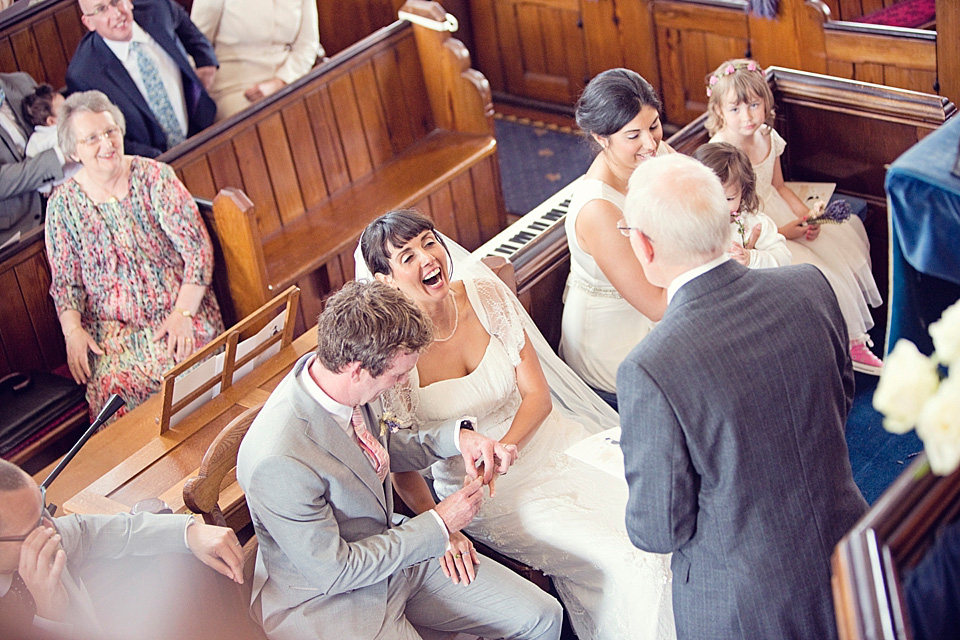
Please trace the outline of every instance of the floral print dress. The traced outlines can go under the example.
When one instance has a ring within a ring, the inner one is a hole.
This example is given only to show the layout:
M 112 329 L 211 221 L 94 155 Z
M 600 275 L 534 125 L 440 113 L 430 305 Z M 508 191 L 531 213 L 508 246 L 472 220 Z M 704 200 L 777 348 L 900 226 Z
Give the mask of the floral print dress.
M 154 343 L 153 335 L 173 309 L 182 282 L 210 286 L 213 267 L 213 247 L 192 197 L 168 165 L 134 155 L 130 172 L 129 194 L 120 201 L 95 204 L 73 179 L 56 188 L 48 203 L 45 236 L 52 277 L 50 290 L 58 315 L 71 308 L 80 311 L 83 325 L 104 352 L 102 357 L 90 352 L 92 375 L 87 384 L 86 398 L 94 416 L 113 392 L 119 393 L 127 402 L 121 413 L 138 405 L 160 388 L 162 373 L 177 363 L 166 353 L 166 337 Z M 212 289 L 208 288 L 197 313 L 193 317 L 195 345 L 199 349 L 223 331 L 222 318 Z

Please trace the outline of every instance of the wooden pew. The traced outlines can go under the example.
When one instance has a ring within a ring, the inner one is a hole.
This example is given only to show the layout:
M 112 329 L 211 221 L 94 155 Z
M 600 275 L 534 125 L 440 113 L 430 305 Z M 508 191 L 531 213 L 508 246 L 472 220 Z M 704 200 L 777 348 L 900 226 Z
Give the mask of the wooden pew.
M 26 2 L 17 3 L 0 15 L 0 70 L 7 72 L 22 71 L 31 75 L 38 83 L 47 82 L 56 88 L 64 87 L 67 67 L 80 40 L 87 30 L 80 21 L 81 14 L 76 0 L 48 0 L 32 5 Z
M 943 97 L 775 67 L 768 69 L 767 77 L 778 105 L 776 128 L 788 143 L 781 161 L 786 180 L 837 182 L 837 192 L 858 196 L 868 202 L 866 225 L 871 244 L 873 271 L 884 301 L 887 297 L 888 236 L 886 203 L 883 185 L 886 166 L 912 145 L 956 113 L 955 105 Z M 562 231 L 558 233 L 544 232 L 525 247 L 524 263 L 515 265 L 519 298 L 528 305 L 529 312 L 548 339 L 559 337 L 563 286 L 569 270 L 566 238 Z M 690 154 L 709 139 L 703 115 L 667 140 L 679 152 Z M 522 218 L 502 233 L 509 236 L 527 223 Z M 877 325 L 885 326 L 886 316 L 882 308 L 874 311 Z M 539 256 L 550 256 L 547 263 Z
M 353 249 L 362 230 L 374 217 L 394 208 L 417 207 L 434 218 L 442 231 L 473 249 L 502 228 L 505 221 L 493 133 L 491 97 L 486 80 L 470 67 L 466 49 L 448 33 L 399 21 L 347 49 L 255 108 L 226 120 L 160 156 L 160 160 L 170 163 L 191 193 L 215 200 L 213 226 L 229 274 L 243 272 L 246 282 L 231 303 L 240 318 L 277 292 L 295 283 L 302 291 L 300 328 L 311 327 L 325 296 L 353 277 Z M 403 8 L 440 27 L 447 16 L 438 4 L 413 0 Z M 235 191 L 217 192 L 229 187 L 241 188 L 248 200 Z
M 907 640 L 912 637 L 908 628 L 902 577 L 906 571 L 916 566 L 930 547 L 942 525 L 955 521 L 960 513 L 960 471 L 943 478 L 930 473 L 925 454 L 920 454 L 837 545 L 832 558 L 832 585 L 840 640 L 894 639 Z
M 938 92 L 955 102 L 960 100 L 960 3 L 944 0 L 937 2 L 937 31 L 891 28 L 839 21 L 838 0 L 779 0 L 778 16 L 772 20 L 748 14 L 743 0 L 636 0 L 632 1 L 472 0 L 469 4 L 477 68 L 487 76 L 494 90 L 515 96 L 571 107 L 589 79 L 607 68 L 622 66 L 636 70 L 661 91 L 667 121 L 681 126 L 692 121 L 705 109 L 704 77 L 724 60 L 750 54 L 764 66 L 776 65 L 925 92 Z M 843 17 L 855 16 L 851 9 Z

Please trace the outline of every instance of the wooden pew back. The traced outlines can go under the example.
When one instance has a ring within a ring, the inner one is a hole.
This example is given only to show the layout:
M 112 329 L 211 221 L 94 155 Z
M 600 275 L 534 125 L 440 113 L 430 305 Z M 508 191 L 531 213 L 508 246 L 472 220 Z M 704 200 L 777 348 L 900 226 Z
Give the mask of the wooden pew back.
M 912 637 L 907 626 L 903 586 L 900 576 L 907 570 L 916 566 L 933 543 L 940 528 L 956 520 L 960 512 L 960 471 L 943 478 L 930 473 L 925 454 L 921 454 L 896 480 L 852 529 L 836 546 L 832 559 L 832 584 L 840 640 L 893 639 L 904 640 Z
M 56 88 L 62 88 L 65 84 L 67 66 L 80 40 L 87 30 L 80 21 L 81 14 L 76 0 L 48 0 L 31 6 L 21 2 L 0 14 L 0 69 L 4 72 L 22 71 L 28 73 L 39 83 L 47 82 Z
M 442 231 L 473 248 L 502 228 L 505 217 L 496 161 L 489 87 L 482 76 L 470 68 L 467 50 L 448 34 L 398 21 L 354 45 L 258 106 L 212 127 L 162 155 L 192 193 L 215 200 L 212 224 L 229 275 L 244 280 L 242 285 L 229 287 L 237 318 L 247 314 L 277 291 L 296 283 L 303 291 L 300 327 L 311 327 L 325 296 L 353 277 L 353 250 L 360 233 L 368 221 L 392 208 L 417 207 L 433 217 Z M 404 7 L 440 24 L 446 15 L 435 3 L 409 3 Z M 230 186 L 243 191 L 245 198 L 236 191 L 218 192 Z

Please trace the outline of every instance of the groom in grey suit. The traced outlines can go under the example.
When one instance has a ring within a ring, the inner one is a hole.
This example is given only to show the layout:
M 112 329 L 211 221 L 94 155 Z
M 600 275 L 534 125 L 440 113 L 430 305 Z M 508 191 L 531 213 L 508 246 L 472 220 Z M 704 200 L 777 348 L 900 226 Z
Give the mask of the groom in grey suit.
M 467 525 L 480 509 L 483 485 L 497 472 L 505 472 L 516 456 L 516 450 L 462 428 L 460 419 L 428 432 L 412 424 L 400 429 L 388 428 L 370 405 L 387 389 L 404 380 L 432 338 L 430 322 L 397 290 L 378 282 L 350 282 L 328 300 L 318 320 L 318 352 L 304 356 L 270 396 L 245 437 L 238 455 L 237 478 L 246 495 L 259 545 L 253 588 L 252 612 L 272 640 L 303 638 L 409 640 L 420 638 L 413 625 L 441 631 L 461 631 L 492 638 L 558 639 L 562 612 L 556 600 L 490 559 L 484 559 L 473 581 L 465 587 L 444 576 L 437 558 L 445 553 L 449 534 Z M 393 512 L 393 491 L 388 471 L 422 470 L 438 459 L 462 454 L 474 480 L 429 511 L 402 522 Z M 478 474 L 476 463 L 482 459 L 485 473 Z
M 652 552 L 673 552 L 673 603 L 679 640 L 837 638 L 831 595 L 829 559 L 835 544 L 867 508 L 853 480 L 844 438 L 844 423 L 853 398 L 853 379 L 845 325 L 830 286 L 817 268 L 806 265 L 752 271 L 728 259 L 730 217 L 722 185 L 709 169 L 680 154 L 648 160 L 631 176 L 624 214 L 631 244 L 650 283 L 667 288 L 668 306 L 662 320 L 619 367 L 617 385 L 629 498 L 625 523 L 634 545 Z

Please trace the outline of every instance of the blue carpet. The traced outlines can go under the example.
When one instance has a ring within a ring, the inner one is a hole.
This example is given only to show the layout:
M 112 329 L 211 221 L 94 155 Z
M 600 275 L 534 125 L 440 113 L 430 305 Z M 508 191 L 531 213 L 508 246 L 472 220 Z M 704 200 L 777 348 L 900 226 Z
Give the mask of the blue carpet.
M 497 142 L 503 192 L 507 211 L 512 214 L 522 215 L 527 213 L 567 184 L 585 172 L 596 154 L 583 137 L 569 129 L 512 117 L 498 116 L 495 121 L 495 135 Z
M 922 450 L 922 443 L 913 431 L 903 435 L 890 434 L 883 428 L 881 415 L 872 408 L 872 396 L 879 378 L 856 372 L 856 388 L 854 402 L 847 420 L 846 437 L 854 479 L 868 503 L 873 504 L 882 493 L 908 465 L 916 454 Z
M 586 170 L 595 153 L 581 136 L 564 128 L 498 115 L 495 124 L 503 192 L 508 211 L 517 215 L 527 213 Z M 872 408 L 872 397 L 878 378 L 857 372 L 855 399 L 846 425 L 846 437 L 854 478 L 866 500 L 872 505 L 922 448 L 920 441 L 913 432 L 902 436 L 889 433 L 883 429 L 881 416 Z M 882 335 L 874 335 L 874 341 L 883 344 Z

